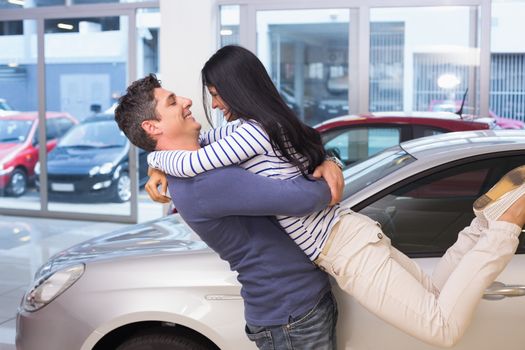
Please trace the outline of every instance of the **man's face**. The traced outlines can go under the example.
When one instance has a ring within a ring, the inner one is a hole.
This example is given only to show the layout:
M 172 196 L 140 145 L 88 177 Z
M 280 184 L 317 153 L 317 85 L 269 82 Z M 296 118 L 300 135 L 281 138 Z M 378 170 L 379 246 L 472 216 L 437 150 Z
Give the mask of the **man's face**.
M 201 126 L 194 118 L 190 109 L 192 102 L 190 99 L 180 96 L 175 95 L 174 93 L 163 88 L 155 88 L 154 93 L 156 104 L 156 112 L 160 121 L 156 121 L 156 126 L 159 132 L 157 135 L 158 139 L 163 138 L 167 138 L 173 140 L 182 137 L 186 139 L 191 138 L 197 139 Z

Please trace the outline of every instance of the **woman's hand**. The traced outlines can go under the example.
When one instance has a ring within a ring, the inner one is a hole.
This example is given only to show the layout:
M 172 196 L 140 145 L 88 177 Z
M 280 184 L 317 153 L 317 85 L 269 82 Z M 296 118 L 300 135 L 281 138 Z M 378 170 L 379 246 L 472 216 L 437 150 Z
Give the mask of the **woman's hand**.
M 145 189 L 151 199 L 156 202 L 161 203 L 170 203 L 172 199 L 166 196 L 167 188 L 167 180 L 166 176 L 162 171 L 152 168 L 148 168 L 148 176 L 150 177 L 145 186 Z M 159 185 L 162 186 L 159 191 Z
M 344 180 L 343 176 L 342 171 L 339 166 L 334 161 L 326 160 L 315 169 L 312 175 L 315 178 L 323 178 L 327 183 L 330 189 L 332 198 L 328 206 L 333 206 L 341 201 L 344 188 Z

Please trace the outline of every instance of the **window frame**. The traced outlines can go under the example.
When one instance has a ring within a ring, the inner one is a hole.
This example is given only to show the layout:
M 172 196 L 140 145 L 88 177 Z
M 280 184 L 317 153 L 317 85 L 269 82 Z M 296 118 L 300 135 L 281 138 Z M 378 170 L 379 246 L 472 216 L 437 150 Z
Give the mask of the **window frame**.
M 521 156 L 525 156 L 525 150 L 512 150 L 467 157 L 433 167 L 427 168 L 392 185 L 385 188 L 351 207 L 353 211 L 358 212 L 371 205 L 388 195 L 412 183 L 423 179 L 436 173 L 460 166 L 470 163 L 504 157 Z M 425 253 L 409 253 L 411 254 L 406 254 L 412 258 L 429 258 L 438 257 L 442 254 L 437 255 Z M 525 236 L 522 235 L 520 239 L 520 244 L 515 254 L 525 254 L 525 244 L 522 243 L 525 239 Z
M 154 8 L 160 8 L 160 1 L 156 0 L 151 1 L 146 0 L 142 2 L 116 3 L 104 3 L 62 6 L 36 7 L 32 8 L 10 9 L 2 12 L 2 22 L 10 21 L 31 20 L 35 22 L 36 28 L 37 73 L 38 111 L 38 123 L 41 127 L 37 129 L 34 138 L 46 141 L 45 144 L 39 141 L 39 158 L 43 171 L 39 175 L 40 191 L 40 198 L 39 207 L 34 209 L 16 209 L 4 207 L 0 207 L 0 215 L 12 215 L 34 217 L 112 222 L 134 224 L 138 222 L 138 189 L 139 185 L 138 170 L 138 152 L 136 147 L 130 147 L 128 154 L 130 161 L 130 173 L 132 192 L 129 213 L 123 215 L 113 214 L 98 214 L 86 212 L 77 212 L 50 210 L 47 189 L 47 144 L 50 140 L 46 140 L 46 93 L 48 89 L 46 85 L 46 67 L 44 21 L 52 19 L 84 18 L 105 16 L 103 17 L 119 16 L 127 18 L 127 35 L 128 41 L 127 64 L 127 74 L 128 84 L 137 79 L 137 14 L 141 9 Z

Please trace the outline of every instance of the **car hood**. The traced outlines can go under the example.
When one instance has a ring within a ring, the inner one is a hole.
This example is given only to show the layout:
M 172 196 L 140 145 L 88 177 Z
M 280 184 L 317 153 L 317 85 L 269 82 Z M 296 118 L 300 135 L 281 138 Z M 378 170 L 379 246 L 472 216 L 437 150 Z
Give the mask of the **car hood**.
M 17 152 L 21 145 L 18 143 L 0 143 L 0 161 L 7 157 L 9 155 L 13 153 Z
M 125 259 L 130 257 L 166 254 L 179 254 L 191 251 L 205 250 L 210 249 L 198 237 L 182 220 L 178 214 L 173 214 L 162 219 L 128 227 L 85 241 L 58 253 L 49 259 L 47 263 L 42 266 L 35 276 L 37 278 L 54 272 L 64 267 L 79 263 L 89 263 L 95 261 L 113 259 Z
M 102 148 L 87 148 L 65 147 L 56 147 L 48 156 L 48 172 L 50 175 L 57 174 L 88 174 L 90 170 L 95 166 L 100 166 L 109 162 L 118 163 L 122 157 L 124 157 L 127 151 L 128 147 Z

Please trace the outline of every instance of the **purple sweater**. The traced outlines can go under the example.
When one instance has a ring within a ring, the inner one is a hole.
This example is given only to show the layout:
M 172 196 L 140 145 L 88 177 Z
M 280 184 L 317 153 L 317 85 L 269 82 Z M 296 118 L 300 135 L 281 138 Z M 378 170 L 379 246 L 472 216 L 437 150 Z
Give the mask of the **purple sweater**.
M 182 217 L 207 245 L 218 253 L 221 258 L 229 263 L 231 269 L 238 272 L 238 279 L 242 286 L 241 291 L 245 306 L 245 319 L 250 325 L 261 326 L 279 325 L 288 323 L 290 317 L 300 316 L 315 306 L 318 300 L 330 287 L 327 275 L 317 268 L 279 226 L 274 215 L 302 216 L 321 209 L 327 206 L 331 198 L 329 189 L 324 181 L 309 181 L 301 177 L 283 181 L 256 175 L 238 167 L 226 167 L 204 173 L 192 178 L 168 178 L 169 187 L 175 206 Z

